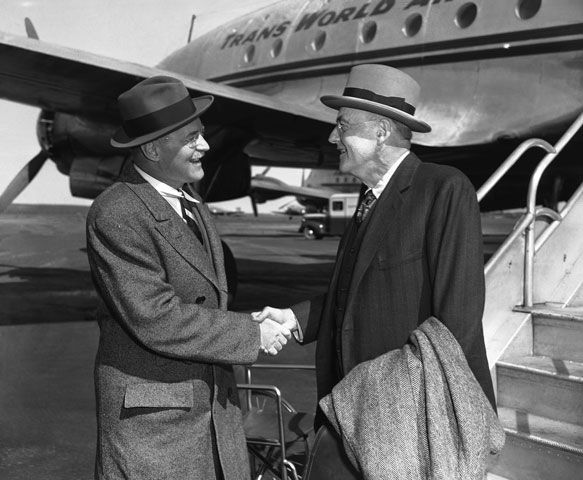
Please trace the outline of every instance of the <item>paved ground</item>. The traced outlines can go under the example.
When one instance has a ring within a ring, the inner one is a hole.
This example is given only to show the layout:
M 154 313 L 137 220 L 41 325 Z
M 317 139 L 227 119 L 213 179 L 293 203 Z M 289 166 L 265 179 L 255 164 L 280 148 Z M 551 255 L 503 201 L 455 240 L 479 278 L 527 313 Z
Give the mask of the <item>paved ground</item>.
M 95 432 L 92 368 L 98 333 L 93 314 L 96 299 L 91 282 L 85 250 L 84 226 L 87 209 L 83 207 L 44 207 L 14 206 L 0 216 L 0 412 L 0 479 L 5 480 L 79 480 L 92 478 Z M 240 280 L 234 310 L 245 311 L 257 309 L 268 303 L 274 306 L 285 306 L 325 290 L 339 239 L 307 240 L 297 233 L 298 219 L 276 216 L 266 216 L 255 219 L 247 215 L 240 217 L 217 217 L 218 229 L 236 257 Z M 302 410 L 313 410 L 315 403 L 315 384 L 311 373 L 299 372 L 285 376 L 277 372 L 259 372 L 254 377 L 255 382 L 277 384 L 295 407 Z M 261 359 L 268 363 L 313 363 L 314 348 L 290 344 L 279 356 Z
M 85 225 L 86 207 L 63 207 L 13 206 L 0 217 L 0 413 L 0 480 L 80 480 L 92 478 L 95 432 L 92 368 L 98 333 L 93 314 L 96 298 L 91 281 L 85 249 Z M 286 306 L 326 290 L 338 243 L 338 238 L 327 238 L 317 241 L 306 241 L 297 231 L 299 220 L 280 216 L 215 217 L 221 234 L 235 255 L 239 274 L 239 286 L 233 310 L 252 311 L 265 305 Z M 299 410 L 313 411 L 315 404 L 315 381 L 312 373 L 298 372 L 287 376 L 277 372 L 259 372 L 253 381 L 278 385 L 287 399 Z M 490 233 L 485 243 L 487 257 L 516 220 L 516 216 L 494 216 L 482 220 L 485 229 Z M 263 357 L 262 363 L 313 364 L 314 346 L 302 347 L 292 342 L 278 357 Z

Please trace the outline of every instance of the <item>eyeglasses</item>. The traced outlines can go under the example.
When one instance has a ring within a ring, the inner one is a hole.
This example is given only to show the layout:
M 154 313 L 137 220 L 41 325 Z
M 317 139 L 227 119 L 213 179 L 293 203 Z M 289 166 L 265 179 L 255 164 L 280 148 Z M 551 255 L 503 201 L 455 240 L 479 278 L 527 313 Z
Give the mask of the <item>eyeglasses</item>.
M 353 124 L 348 124 L 348 125 L 337 122 L 336 124 L 336 128 L 340 134 L 343 134 L 353 128 L 363 124 L 377 122 L 376 120 L 368 120 L 370 121 L 365 121 Z
M 205 132 L 205 130 L 203 126 L 201 129 L 193 134 L 191 138 L 185 141 L 184 145 L 188 147 L 189 148 L 193 149 L 197 146 L 196 145 L 200 138 L 204 136 Z
M 186 139 L 183 140 L 183 145 L 186 146 L 191 149 L 195 149 L 198 142 L 205 134 L 205 129 L 203 126 L 201 129 L 193 133 Z M 167 142 L 170 138 L 170 136 L 167 136 L 162 139 Z

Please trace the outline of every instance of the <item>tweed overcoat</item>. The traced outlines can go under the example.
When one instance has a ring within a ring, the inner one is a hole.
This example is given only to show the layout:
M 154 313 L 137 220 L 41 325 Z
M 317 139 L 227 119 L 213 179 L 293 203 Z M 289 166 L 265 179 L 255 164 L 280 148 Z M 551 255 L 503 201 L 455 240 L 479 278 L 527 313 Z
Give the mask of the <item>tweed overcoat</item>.
M 330 393 L 338 379 L 338 362 L 344 375 L 360 363 L 377 357 L 389 351 L 402 348 L 412 331 L 430 316 L 438 317 L 453 334 L 462 348 L 470 367 L 491 403 L 495 402 L 483 338 L 482 319 L 485 289 L 481 222 L 475 190 L 467 178 L 459 171 L 450 167 L 422 162 L 411 152 L 399 166 L 362 227 L 366 228 L 350 282 L 341 325 L 336 325 L 335 299 L 347 238 L 357 226 L 352 219 L 340 243 L 335 266 L 327 294 L 292 307 L 302 328 L 305 343 L 317 340 L 316 356 L 318 399 Z M 322 412 L 318 409 L 317 424 L 322 420 Z M 337 353 L 336 336 L 340 345 Z
M 248 464 L 237 391 L 232 365 L 256 362 L 260 344 L 259 327 L 249 315 L 226 311 L 227 289 L 221 244 L 208 209 L 199 207 L 211 252 L 210 256 L 182 219 L 159 193 L 136 172 L 132 165 L 124 171 L 123 178 L 98 197 L 88 212 L 87 227 L 88 255 L 95 286 L 103 302 L 98 311 L 100 337 L 95 366 L 98 436 L 96 463 L 96 479 L 215 479 L 215 463 L 220 462 L 226 480 L 245 480 L 249 477 Z

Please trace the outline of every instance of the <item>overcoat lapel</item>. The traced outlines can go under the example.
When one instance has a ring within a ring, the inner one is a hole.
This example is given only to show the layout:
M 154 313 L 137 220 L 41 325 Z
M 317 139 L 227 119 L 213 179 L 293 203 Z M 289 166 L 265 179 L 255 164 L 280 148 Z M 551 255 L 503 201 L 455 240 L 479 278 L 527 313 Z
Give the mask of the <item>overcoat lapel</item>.
M 201 196 L 193 190 L 190 185 L 186 185 L 184 189 L 194 198 L 200 201 L 200 203 L 194 204 L 203 222 L 203 226 L 206 232 L 209 243 L 211 255 L 211 259 L 218 282 L 220 289 L 226 292 L 228 288 L 224 264 L 223 250 L 220 237 L 216 228 L 211 214 L 209 210 L 202 202 Z
M 350 304 L 365 272 L 369 267 L 379 248 L 388 237 L 388 233 L 398 225 L 404 201 L 404 196 L 412 182 L 420 161 L 414 154 L 410 153 L 396 171 L 377 203 L 371 214 L 359 251 L 349 289 L 347 312 L 350 308 Z
M 187 225 L 176 213 L 164 198 L 130 165 L 129 168 L 125 168 L 120 181 L 124 182 L 142 201 L 156 222 L 155 228 L 191 266 L 197 270 L 213 284 L 217 289 L 221 290 L 221 286 L 216 274 L 213 264 L 204 246 L 194 238 L 193 234 Z

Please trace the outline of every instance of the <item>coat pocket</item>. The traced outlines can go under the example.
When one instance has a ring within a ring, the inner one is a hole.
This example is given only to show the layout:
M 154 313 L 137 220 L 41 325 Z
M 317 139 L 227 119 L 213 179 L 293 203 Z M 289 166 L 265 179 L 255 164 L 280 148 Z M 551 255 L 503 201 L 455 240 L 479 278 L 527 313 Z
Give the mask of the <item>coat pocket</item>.
M 192 408 L 194 401 L 194 392 L 192 382 L 182 382 L 180 383 L 148 383 L 132 384 L 127 386 L 125 394 L 124 403 L 124 408 Z
M 418 252 L 409 253 L 403 256 L 395 256 L 385 257 L 379 256 L 377 262 L 378 260 L 378 268 L 382 270 L 394 268 L 399 266 L 417 261 L 423 258 L 424 254 L 422 250 Z

